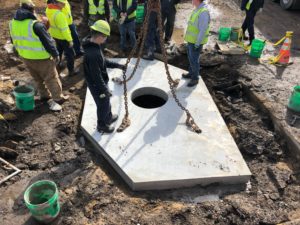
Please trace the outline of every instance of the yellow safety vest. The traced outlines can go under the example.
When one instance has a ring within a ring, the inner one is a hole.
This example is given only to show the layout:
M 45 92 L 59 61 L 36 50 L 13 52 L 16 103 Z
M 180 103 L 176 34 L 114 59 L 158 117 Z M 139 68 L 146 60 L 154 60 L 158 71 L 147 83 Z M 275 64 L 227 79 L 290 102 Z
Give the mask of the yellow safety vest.
M 67 1 L 64 8 L 63 7 L 62 11 L 65 15 L 67 20 L 68 25 L 70 25 L 74 22 L 73 21 L 71 10 L 71 7 L 68 1 Z
M 34 33 L 33 29 L 33 25 L 38 21 L 36 20 L 28 19 L 21 21 L 15 20 L 13 19 L 9 24 L 11 39 L 12 37 L 13 44 L 16 50 L 20 56 L 26 59 L 38 60 L 39 59 L 49 59 L 51 56 L 45 49 L 43 45 L 38 36 Z
M 61 40 L 65 40 L 69 42 L 72 41 L 72 37 L 71 34 L 67 21 L 66 17 L 62 11 L 57 9 L 51 9 L 47 8 L 46 10 L 46 14 L 49 20 L 50 25 L 49 32 L 52 37 Z
M 251 5 L 253 1 L 254 0 L 249 0 L 246 5 L 246 10 L 250 10 Z
M 101 15 L 105 14 L 105 8 L 104 6 L 105 0 L 99 0 L 99 4 L 97 8 L 95 4 L 94 5 L 94 0 L 88 0 L 89 6 L 89 14 L 92 15 L 96 15 L 97 13 Z
M 195 44 L 197 41 L 198 36 L 199 32 L 197 24 L 198 24 L 198 19 L 201 14 L 201 13 L 209 11 L 204 7 L 201 8 L 197 10 L 194 10 L 192 14 L 189 19 L 187 30 L 185 35 L 184 40 L 189 43 Z M 199 44 L 205 44 L 208 42 L 208 38 L 210 27 L 210 25 L 206 28 L 205 35 L 201 43 Z
M 130 19 L 136 17 L 136 10 L 127 17 Z M 131 7 L 132 3 L 132 0 L 127 0 L 127 10 Z M 119 0 L 117 0 L 117 4 L 119 7 L 123 7 L 121 5 L 121 1 Z

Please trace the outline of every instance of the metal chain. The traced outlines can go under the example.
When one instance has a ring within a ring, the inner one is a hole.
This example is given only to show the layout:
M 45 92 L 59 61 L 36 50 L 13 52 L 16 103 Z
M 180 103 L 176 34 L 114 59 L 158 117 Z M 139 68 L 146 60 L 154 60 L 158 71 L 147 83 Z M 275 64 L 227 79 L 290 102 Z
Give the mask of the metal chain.
M 124 95 L 125 115 L 121 124 L 117 130 L 117 132 L 121 132 L 125 130 L 130 124 L 128 105 L 127 88 L 127 82 L 132 79 L 135 73 L 140 62 L 141 56 L 142 56 L 143 48 L 147 34 L 148 28 L 148 24 L 150 13 L 149 13 L 152 6 L 152 2 L 151 0 L 147 6 L 147 13 L 145 19 L 143 23 L 143 28 L 140 32 L 137 42 L 133 49 L 131 51 L 126 61 L 125 68 L 123 72 L 123 80 L 118 79 L 114 79 L 112 80 L 120 84 L 124 83 L 123 84 L 124 90 Z M 127 71 L 128 65 L 136 51 L 138 46 L 140 46 L 136 63 L 134 68 L 129 78 L 127 79 L 126 73 Z
M 186 125 L 191 128 L 194 132 L 199 133 L 203 132 L 201 130 L 195 122 L 194 119 L 190 113 L 180 102 L 175 93 L 175 89 L 178 85 L 180 80 L 179 79 L 173 80 L 169 71 L 167 60 L 167 56 L 165 48 L 164 49 L 163 32 L 160 0 L 150 0 L 147 5 L 147 11 L 145 19 L 143 23 L 143 28 L 140 33 L 138 39 L 137 43 L 130 53 L 128 57 L 125 65 L 125 69 L 123 72 L 123 81 L 116 79 L 114 81 L 124 85 L 124 95 L 125 115 L 120 126 L 117 130 L 117 132 L 121 132 L 125 130 L 130 124 L 128 105 L 127 88 L 127 82 L 132 79 L 134 75 L 139 64 L 145 40 L 147 36 L 149 18 L 152 11 L 156 12 L 158 16 L 158 25 L 160 44 L 162 52 L 164 65 L 165 65 L 166 73 L 171 92 L 174 99 L 178 106 L 186 113 L 187 117 L 186 121 Z M 137 48 L 140 44 L 142 41 L 139 51 L 136 64 L 129 78 L 127 80 L 126 73 L 127 69 L 130 61 L 136 51 Z
M 203 132 L 201 130 L 195 122 L 194 119 L 188 109 L 185 108 L 180 102 L 175 92 L 175 89 L 179 82 L 179 79 L 176 79 L 175 82 L 172 80 L 169 69 L 167 59 L 166 50 L 164 47 L 160 48 L 162 49 L 163 60 L 165 67 L 167 77 L 171 92 L 175 101 L 180 108 L 186 113 L 187 117 L 186 121 L 186 125 L 191 128 L 194 132 L 199 133 Z M 158 28 L 159 32 L 160 44 L 161 46 L 164 46 L 163 35 L 163 29 L 161 11 L 161 7 L 160 0 L 156 0 L 158 5 Z

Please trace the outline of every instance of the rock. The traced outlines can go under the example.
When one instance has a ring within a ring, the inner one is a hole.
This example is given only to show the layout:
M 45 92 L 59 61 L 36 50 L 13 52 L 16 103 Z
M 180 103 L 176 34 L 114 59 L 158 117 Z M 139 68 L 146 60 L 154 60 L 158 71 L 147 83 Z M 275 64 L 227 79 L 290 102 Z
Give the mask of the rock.
M 73 93 L 76 89 L 76 87 L 71 87 L 69 90 L 69 92 Z
M 39 164 L 40 162 L 36 160 L 37 161 L 30 161 L 28 164 L 29 169 L 31 170 L 35 170 L 39 168 Z
M 5 159 L 13 159 L 17 158 L 18 154 L 16 151 L 10 148 L 4 147 L 2 147 L 4 146 L 0 147 L 0 157 L 4 158 Z
M 53 146 L 53 147 L 56 153 L 57 152 L 61 150 L 61 148 L 60 143 L 55 143 Z
M 287 185 L 287 184 L 290 180 L 293 173 L 293 172 L 288 166 L 288 165 L 282 162 L 278 162 L 275 166 L 269 166 L 267 170 L 267 172 L 270 177 L 273 181 L 277 188 L 280 190 L 284 189 Z
M 15 165 L 18 169 L 23 170 L 28 168 L 28 166 L 26 164 L 20 163 Z
M 279 199 L 280 197 L 281 196 L 277 193 L 273 193 L 269 195 L 269 198 L 275 201 Z
M 18 143 L 12 140 L 7 140 L 4 144 L 4 146 L 8 148 L 15 149 L 17 148 Z

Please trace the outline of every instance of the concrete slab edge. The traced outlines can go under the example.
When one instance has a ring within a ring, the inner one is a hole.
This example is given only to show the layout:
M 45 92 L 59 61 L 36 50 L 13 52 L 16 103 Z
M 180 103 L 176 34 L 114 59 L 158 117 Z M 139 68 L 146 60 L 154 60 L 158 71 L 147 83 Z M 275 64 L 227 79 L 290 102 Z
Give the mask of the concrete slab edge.
M 102 148 L 89 134 L 82 126 L 80 126 L 82 131 L 83 131 L 84 136 L 89 140 L 96 149 L 109 163 L 125 181 L 130 188 L 133 189 L 134 189 L 133 181 L 126 175 L 123 171 L 110 157 Z
M 104 157 L 109 163 L 121 176 L 125 181 L 130 188 L 135 191 L 152 190 L 159 190 L 174 189 L 190 187 L 197 186 L 199 185 L 204 187 L 215 183 L 230 184 L 235 184 L 235 185 L 239 184 L 243 185 L 247 183 L 251 178 L 251 174 L 247 175 L 236 176 L 218 177 L 194 179 L 188 179 L 184 180 L 184 184 L 182 184 L 182 180 L 166 180 L 160 181 L 138 182 L 134 183 L 123 171 L 110 157 L 92 137 L 88 133 L 82 126 L 81 129 L 85 137 L 89 140 L 99 153 L 104 156 Z M 199 180 L 201 180 L 201 184 L 199 184 Z M 211 181 L 213 178 L 213 182 Z

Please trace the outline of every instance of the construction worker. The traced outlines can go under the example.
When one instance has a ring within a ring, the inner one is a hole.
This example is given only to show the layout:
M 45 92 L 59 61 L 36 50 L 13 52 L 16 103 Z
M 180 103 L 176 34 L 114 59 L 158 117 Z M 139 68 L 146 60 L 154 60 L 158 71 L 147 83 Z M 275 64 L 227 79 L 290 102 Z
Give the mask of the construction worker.
M 110 20 L 110 11 L 109 7 L 108 0 L 85 0 L 84 10 L 84 14 L 85 16 L 88 21 L 88 25 L 91 26 L 97 21 L 100 20 L 106 20 L 108 23 Z
M 192 0 L 192 2 L 195 7 L 188 21 L 188 25 L 184 39 L 187 43 L 187 51 L 189 63 L 189 72 L 186 74 L 182 74 L 182 78 L 186 79 L 190 79 L 190 80 L 187 86 L 192 87 L 198 84 L 199 79 L 200 75 L 200 65 L 199 61 L 201 52 L 204 44 L 208 43 L 208 38 L 210 26 L 210 15 L 204 0 Z
M 136 15 L 137 1 L 135 0 L 113 0 L 113 8 L 117 14 L 117 18 L 119 19 L 119 23 L 120 41 L 120 45 L 121 51 L 126 52 L 126 38 L 127 34 L 129 35 L 131 47 L 132 48 L 134 47 L 136 43 L 135 24 Z
M 242 25 L 243 35 L 244 33 L 244 40 L 245 40 L 249 39 L 249 45 L 251 45 L 254 38 L 255 38 L 254 27 L 254 19 L 257 12 L 258 11 L 261 9 L 262 10 L 264 4 L 264 0 L 242 0 L 241 6 L 241 10 L 244 11 L 245 9 L 246 13 L 246 16 L 244 21 Z M 250 37 L 245 37 L 245 33 L 247 29 Z
M 97 130 L 102 133 L 111 133 L 114 131 L 114 127 L 110 125 L 117 120 L 118 116 L 111 113 L 111 108 L 110 101 L 111 93 L 107 85 L 109 80 L 107 68 L 118 68 L 124 70 L 125 66 L 120 64 L 109 61 L 104 57 L 102 50 L 100 46 L 105 42 L 107 38 L 110 34 L 110 27 L 108 23 L 104 20 L 97 20 L 91 27 L 91 38 L 86 41 L 83 45 L 84 51 L 85 52 L 84 57 L 83 63 L 84 67 L 84 73 L 87 85 L 93 97 L 97 107 Z
M 161 53 L 161 48 L 159 39 L 158 28 L 158 18 L 157 12 L 151 10 L 148 23 L 148 31 L 145 44 L 145 49 L 146 53 L 147 54 L 143 55 L 143 59 L 148 60 L 153 60 L 154 58 L 154 53 L 155 51 L 159 53 Z M 146 0 L 144 5 L 145 7 L 145 14 L 147 14 L 147 8 L 148 2 L 151 0 Z
M 50 26 L 49 30 L 50 34 L 54 39 L 56 43 L 57 48 L 59 52 L 60 60 L 60 64 L 62 59 L 62 56 L 63 52 L 65 56 L 67 61 L 68 75 L 71 76 L 77 74 L 78 72 L 74 70 L 74 58 L 75 56 L 73 48 L 73 39 L 71 35 L 71 32 L 68 25 L 67 19 L 65 15 L 62 11 L 62 10 L 65 6 L 66 3 L 67 5 L 67 0 L 53 0 L 52 3 L 48 4 L 47 5 L 46 11 L 46 15 L 49 20 Z
M 164 39 L 165 43 L 170 43 L 173 32 L 175 19 L 176 11 L 176 6 L 179 2 L 181 0 L 161 0 L 161 7 L 162 21 L 164 28 L 164 32 L 165 34 Z
M 17 11 L 12 21 L 10 21 L 10 33 L 13 44 L 18 54 L 22 58 L 35 82 L 39 93 L 41 101 L 48 101 L 51 110 L 61 110 L 60 104 L 67 100 L 69 96 L 64 96 L 62 92 L 62 87 L 56 68 L 56 64 L 58 61 L 58 53 L 53 40 L 47 32 L 45 25 L 41 22 L 37 21 L 34 11 L 34 3 L 30 0 L 21 0 L 20 3 L 21 7 Z
M 76 26 L 73 22 L 73 19 L 71 11 L 71 7 L 68 1 L 67 0 L 65 6 L 62 10 L 63 13 L 65 14 L 67 21 L 71 34 L 73 41 L 74 46 L 73 46 L 75 53 L 75 57 L 78 58 L 82 56 L 83 55 L 83 51 L 81 49 L 81 45 L 77 31 Z M 53 0 L 47 0 L 47 4 L 51 4 L 55 1 Z

